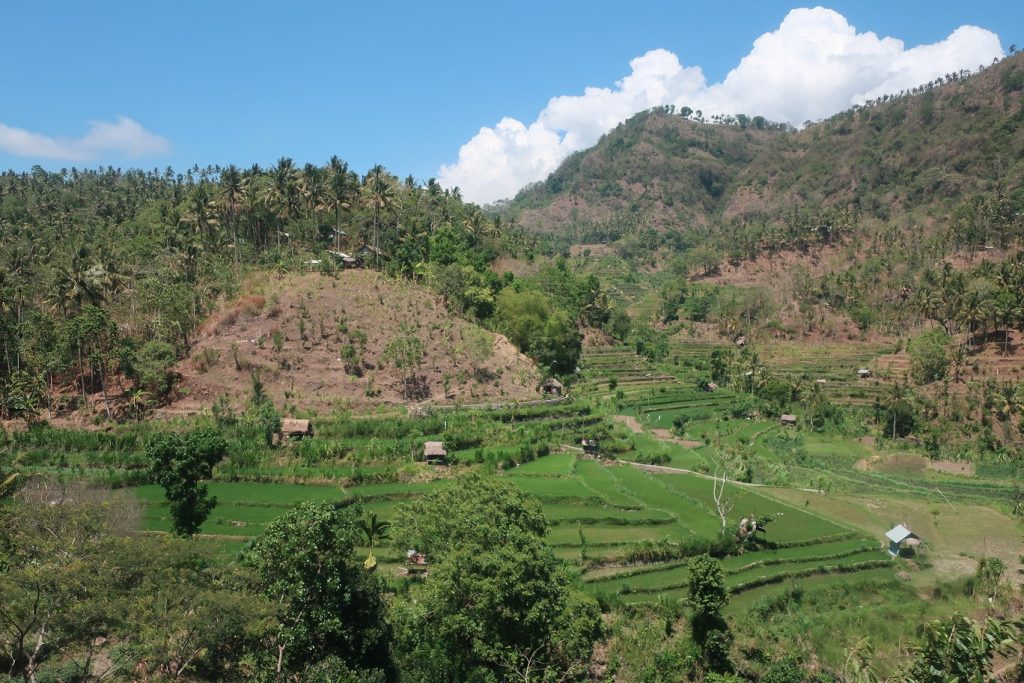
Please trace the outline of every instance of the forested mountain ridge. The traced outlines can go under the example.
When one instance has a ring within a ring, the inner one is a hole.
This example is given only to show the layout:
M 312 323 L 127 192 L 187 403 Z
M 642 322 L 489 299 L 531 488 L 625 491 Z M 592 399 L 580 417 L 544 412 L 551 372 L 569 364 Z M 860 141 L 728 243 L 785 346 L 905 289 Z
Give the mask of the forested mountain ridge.
M 975 194 L 1017 188 L 1024 173 L 1024 108 L 1024 58 L 1018 54 L 975 73 L 954 73 L 904 93 L 851 109 L 799 131 L 747 116 L 727 117 L 719 126 L 694 120 L 700 113 L 663 108 L 641 113 L 604 136 L 593 148 L 573 155 L 545 181 L 523 189 L 509 205 L 524 227 L 535 231 L 569 233 L 579 236 L 615 237 L 634 228 L 702 232 L 710 225 L 732 233 L 738 224 L 791 225 L 794 214 L 815 214 L 832 209 L 851 210 L 859 222 L 876 223 L 896 220 L 941 221 Z
M 721 213 L 725 200 L 726 183 L 762 151 L 786 143 L 785 137 L 776 130 L 740 130 L 737 126 L 705 125 L 659 109 L 639 113 L 602 138 L 594 148 L 572 155 L 547 180 L 522 190 L 510 206 L 522 210 L 521 219 L 526 228 L 543 232 L 587 226 L 595 227 L 617 225 L 622 229 L 652 226 L 662 228 L 683 224 L 705 225 L 711 216 Z

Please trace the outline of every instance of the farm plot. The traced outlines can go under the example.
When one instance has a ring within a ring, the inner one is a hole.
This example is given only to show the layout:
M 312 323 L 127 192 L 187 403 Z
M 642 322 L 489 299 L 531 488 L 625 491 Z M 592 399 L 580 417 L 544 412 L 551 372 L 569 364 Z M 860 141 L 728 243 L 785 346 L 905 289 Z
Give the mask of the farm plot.
M 249 537 L 261 534 L 268 524 L 294 505 L 307 500 L 338 501 L 345 499 L 346 494 L 340 487 L 330 486 L 237 482 L 212 482 L 208 485 L 210 494 L 217 498 L 218 504 L 199 532 L 204 535 Z M 160 486 L 147 485 L 134 488 L 134 492 L 144 504 L 142 528 L 147 531 L 169 531 L 171 527 L 168 506 Z
M 795 378 L 805 378 L 812 383 L 822 380 L 821 386 L 825 394 L 837 403 L 856 406 L 867 406 L 882 398 L 888 383 L 878 378 L 859 379 L 857 373 L 860 368 L 866 368 L 878 373 L 877 361 L 879 357 L 892 351 L 891 346 L 868 343 L 850 343 L 810 346 L 798 343 L 778 342 L 767 346 L 764 350 L 764 359 L 773 372 Z
M 764 586 L 817 576 L 854 574 L 890 566 L 891 562 L 886 553 L 876 546 L 871 548 L 864 540 L 839 545 L 836 551 L 834 543 L 812 548 L 791 548 L 769 552 L 757 552 L 725 558 L 722 563 L 727 591 L 735 595 Z M 586 577 L 587 590 L 596 595 L 618 595 L 630 602 L 654 601 L 662 597 L 678 599 L 686 596 L 688 588 L 688 564 L 684 559 L 654 567 L 647 567 L 607 577 Z

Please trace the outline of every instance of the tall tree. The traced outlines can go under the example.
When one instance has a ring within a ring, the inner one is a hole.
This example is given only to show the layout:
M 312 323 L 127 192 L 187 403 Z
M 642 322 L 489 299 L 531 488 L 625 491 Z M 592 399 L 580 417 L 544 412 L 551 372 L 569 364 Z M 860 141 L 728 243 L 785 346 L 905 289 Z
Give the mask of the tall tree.
M 244 187 L 242 175 L 235 165 L 229 165 L 221 175 L 220 183 L 221 189 L 220 200 L 232 232 L 232 239 L 235 263 L 238 264 L 238 230 L 239 214 L 244 198 Z
M 155 438 L 147 445 L 146 452 L 153 480 L 164 489 L 170 508 L 173 532 L 180 536 L 192 536 L 197 532 L 216 504 L 216 498 L 209 497 L 207 486 L 202 481 L 211 477 L 213 468 L 226 454 L 227 445 L 220 433 L 212 429 L 198 429 L 184 434 L 164 434 Z
M 376 165 L 370 171 L 364 183 L 368 198 L 369 205 L 373 212 L 373 240 L 375 265 L 379 265 L 379 245 L 380 217 L 382 213 L 386 213 L 392 210 L 395 204 L 395 193 L 388 175 L 382 166 Z
M 305 502 L 289 511 L 269 525 L 244 560 L 255 572 L 257 590 L 282 606 L 277 642 L 277 673 L 294 672 L 332 656 L 340 657 L 350 667 L 385 669 L 389 668 L 387 610 L 381 579 L 374 574 L 365 571 L 352 555 L 361 537 L 359 510 L 351 507 L 338 508 L 328 503 Z

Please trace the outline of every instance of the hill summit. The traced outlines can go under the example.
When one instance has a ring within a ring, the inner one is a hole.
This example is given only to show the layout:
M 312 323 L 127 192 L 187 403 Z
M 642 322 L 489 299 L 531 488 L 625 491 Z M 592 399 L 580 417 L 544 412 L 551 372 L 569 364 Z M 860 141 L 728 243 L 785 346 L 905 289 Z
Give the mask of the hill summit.
M 321 412 L 333 409 L 416 402 L 473 404 L 539 398 L 536 388 L 541 379 L 535 366 L 506 339 L 451 314 L 440 299 L 411 282 L 391 279 L 370 270 L 349 270 L 334 277 L 312 273 L 267 280 L 249 287 L 250 293 L 219 309 L 204 323 L 188 358 L 177 367 L 183 379 L 170 413 L 198 413 L 222 396 L 236 407 L 248 400 L 256 381 L 277 405 Z
M 546 180 L 523 189 L 510 204 L 524 227 L 540 232 L 570 232 L 582 243 L 637 228 L 667 230 L 693 228 L 724 221 L 776 220 L 795 210 L 850 207 L 864 217 L 886 220 L 899 213 L 921 217 L 941 211 L 973 194 L 1024 176 L 1024 117 L 1021 100 L 1024 89 L 1024 56 L 1015 55 L 974 74 L 954 73 L 909 91 L 855 107 L 799 131 L 755 117 L 727 117 L 722 125 L 693 120 L 693 113 L 684 108 L 685 118 L 669 106 L 640 113 L 607 134 L 594 147 L 571 156 Z

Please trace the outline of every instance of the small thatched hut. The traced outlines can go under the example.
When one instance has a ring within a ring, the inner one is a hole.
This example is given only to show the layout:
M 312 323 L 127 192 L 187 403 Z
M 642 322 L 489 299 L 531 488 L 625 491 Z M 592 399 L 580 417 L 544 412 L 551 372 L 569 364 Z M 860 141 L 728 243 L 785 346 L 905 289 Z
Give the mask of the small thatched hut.
M 382 258 L 386 257 L 385 252 L 371 245 L 363 244 L 356 250 L 355 255 L 364 259 L 373 257 L 374 258 Z
M 281 435 L 286 438 L 299 439 L 313 435 L 313 430 L 309 420 L 304 419 L 284 418 L 281 424 Z
M 783 426 L 797 426 L 797 416 L 790 414 L 783 414 L 780 418 L 780 424 Z
M 564 388 L 563 384 L 554 378 L 550 378 L 543 383 L 540 388 L 543 393 L 548 395 L 559 396 L 563 395 Z
M 424 443 L 424 461 L 429 464 L 447 464 L 447 453 L 443 442 L 437 441 L 429 441 Z

